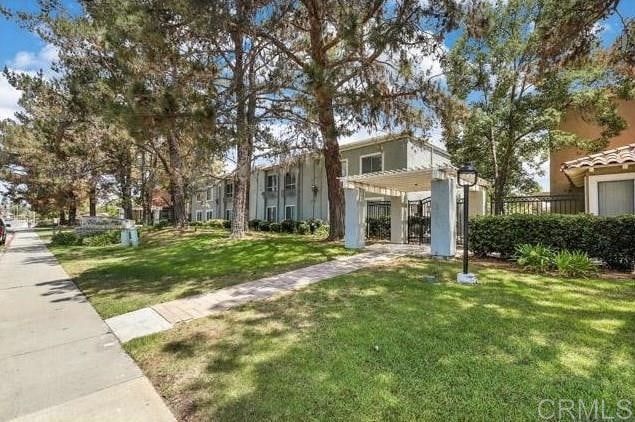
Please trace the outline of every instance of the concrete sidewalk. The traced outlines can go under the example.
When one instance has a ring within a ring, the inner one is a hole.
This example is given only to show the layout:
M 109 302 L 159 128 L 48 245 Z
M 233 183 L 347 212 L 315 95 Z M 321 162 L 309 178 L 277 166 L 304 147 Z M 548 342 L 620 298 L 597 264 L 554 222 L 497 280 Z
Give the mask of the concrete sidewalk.
M 287 294 L 317 282 L 353 272 L 360 269 L 384 264 L 398 257 L 408 255 L 426 255 L 430 252 L 426 246 L 398 245 L 384 245 L 368 247 L 366 252 L 302 268 L 277 275 L 231 286 L 205 294 L 169 301 L 110 318 L 105 321 L 117 337 L 123 342 L 154 333 L 169 330 L 176 324 L 219 313 L 230 308 L 250 302 Z
M 151 384 L 132 360 L 121 348 L 119 342 L 34 232 L 17 232 L 8 251 L 0 257 L 0 420 L 43 421 L 175 421 L 173 416 Z

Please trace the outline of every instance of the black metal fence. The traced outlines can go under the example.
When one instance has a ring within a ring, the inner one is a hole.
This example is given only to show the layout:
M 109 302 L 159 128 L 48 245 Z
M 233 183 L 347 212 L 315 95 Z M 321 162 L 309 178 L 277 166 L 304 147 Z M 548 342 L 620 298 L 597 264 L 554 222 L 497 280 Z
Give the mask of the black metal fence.
M 378 240 L 390 240 L 391 229 L 390 224 L 391 205 L 390 201 L 374 201 L 367 204 L 366 235 L 367 239 Z
M 513 196 L 502 198 L 499 206 L 501 211 L 497 214 L 542 214 L 546 213 L 559 214 L 575 214 L 585 211 L 585 200 L 583 194 L 577 195 L 555 195 L 551 196 L 539 195 Z M 496 214 L 496 201 L 490 200 L 488 214 Z
M 426 198 L 422 200 L 408 202 L 408 243 L 422 244 L 430 242 L 431 202 L 430 198 Z

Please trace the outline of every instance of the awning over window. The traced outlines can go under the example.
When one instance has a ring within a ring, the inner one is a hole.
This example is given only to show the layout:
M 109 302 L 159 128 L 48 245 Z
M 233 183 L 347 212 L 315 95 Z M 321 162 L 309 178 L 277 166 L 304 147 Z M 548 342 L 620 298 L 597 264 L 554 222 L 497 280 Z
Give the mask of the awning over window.
M 596 168 L 613 167 L 620 166 L 626 170 L 635 163 L 635 143 L 628 145 L 575 159 L 563 163 L 561 169 L 575 186 L 580 187 L 584 185 L 584 177 L 589 170 Z

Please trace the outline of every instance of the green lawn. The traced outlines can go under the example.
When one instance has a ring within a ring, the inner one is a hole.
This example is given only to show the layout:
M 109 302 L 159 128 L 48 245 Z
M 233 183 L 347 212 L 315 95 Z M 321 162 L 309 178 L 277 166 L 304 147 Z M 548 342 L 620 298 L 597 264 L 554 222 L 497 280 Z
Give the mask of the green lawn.
M 162 393 L 180 420 L 479 420 L 486 421 L 539 420 L 538 405 L 542 399 L 565 400 L 605 401 L 605 415 L 615 415 L 618 400 L 627 399 L 635 406 L 635 280 L 562 280 L 489 267 L 478 268 L 481 284 L 475 287 L 448 283 L 430 284 L 422 281 L 422 275 L 434 273 L 436 265 L 449 281 L 459 270 L 459 264 L 433 264 L 408 258 L 388 268 L 362 271 L 323 282 L 288 297 L 243 306 L 219 316 L 194 321 L 163 333 L 134 340 L 124 345 Z M 548 415 L 555 409 L 546 405 L 542 413 Z
M 103 318 L 109 317 L 173 299 L 201 293 L 297 268 L 330 260 L 339 255 L 351 253 L 338 244 L 326 242 L 316 237 L 258 233 L 251 235 L 245 240 L 229 240 L 227 231 L 187 232 L 179 234 L 171 230 L 146 231 L 142 236 L 142 245 L 138 248 L 124 248 L 120 246 L 95 247 L 77 246 L 50 246 L 51 250 L 74 279 Z M 44 238 L 50 237 L 49 231 L 43 229 L 40 233 Z

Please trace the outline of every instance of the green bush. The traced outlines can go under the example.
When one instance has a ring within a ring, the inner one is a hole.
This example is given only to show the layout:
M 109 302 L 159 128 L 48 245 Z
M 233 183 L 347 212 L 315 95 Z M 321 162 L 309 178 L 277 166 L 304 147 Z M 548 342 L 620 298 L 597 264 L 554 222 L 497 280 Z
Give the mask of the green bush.
M 248 228 L 251 230 L 259 230 L 260 228 L 260 226 L 261 220 L 258 219 L 248 220 Z
M 83 244 L 87 246 L 105 246 L 110 245 L 117 244 L 121 243 L 121 231 L 117 230 L 112 230 L 104 232 L 97 233 L 86 236 L 83 239 Z
M 325 224 L 323 224 L 318 227 L 313 234 L 320 237 L 324 237 L 328 236 L 329 232 L 329 225 Z
M 553 250 L 550 248 L 541 244 L 531 245 L 533 244 L 523 244 L 516 247 L 516 262 L 524 269 L 530 271 L 543 273 L 549 270 L 553 264 L 554 254 Z
M 226 229 L 231 229 L 231 220 L 223 220 L 222 227 Z
M 307 222 L 302 220 L 300 220 L 295 222 L 296 224 L 296 229 L 295 227 L 296 232 L 300 235 L 305 235 L 310 232 L 310 228 Z
M 296 228 L 296 225 L 294 221 L 289 219 L 285 219 L 280 223 L 282 232 L 290 233 L 294 233 Z
M 270 231 L 275 232 L 281 232 L 282 228 L 281 224 L 276 222 L 272 222 L 270 225 Z
M 226 228 L 225 225 L 225 221 L 227 220 L 217 219 L 210 219 L 205 222 L 204 226 L 211 229 L 221 229 Z
M 367 234 L 369 238 L 376 238 L 385 236 L 386 234 L 390 235 L 391 225 L 391 220 L 390 216 L 380 216 L 382 217 L 367 218 L 367 225 L 368 229 Z
M 262 231 L 266 231 L 264 232 L 270 231 L 271 222 L 267 221 L 261 221 L 259 224 L 259 229 Z
M 529 214 L 495 215 L 476 217 L 470 220 L 470 249 L 477 255 L 483 256 L 496 253 L 504 257 L 510 257 L 514 255 L 517 246 L 523 244 L 541 244 L 549 247 L 556 251 L 565 250 L 578 250 L 587 253 L 589 257 L 600 259 L 610 268 L 621 270 L 631 270 L 635 264 L 635 215 L 627 215 L 616 217 L 602 217 L 585 214 L 570 215 L 552 214 L 533 215 Z
M 555 254 L 553 261 L 559 274 L 566 277 L 587 277 L 596 273 L 597 268 L 587 253 L 580 251 L 570 251 L 564 250 Z
M 169 220 L 167 219 L 160 219 L 158 223 L 154 226 L 158 229 L 161 229 L 169 227 L 171 224 Z
M 51 239 L 51 244 L 61 246 L 73 246 L 82 244 L 82 238 L 73 231 L 66 231 L 60 232 L 54 234 Z

